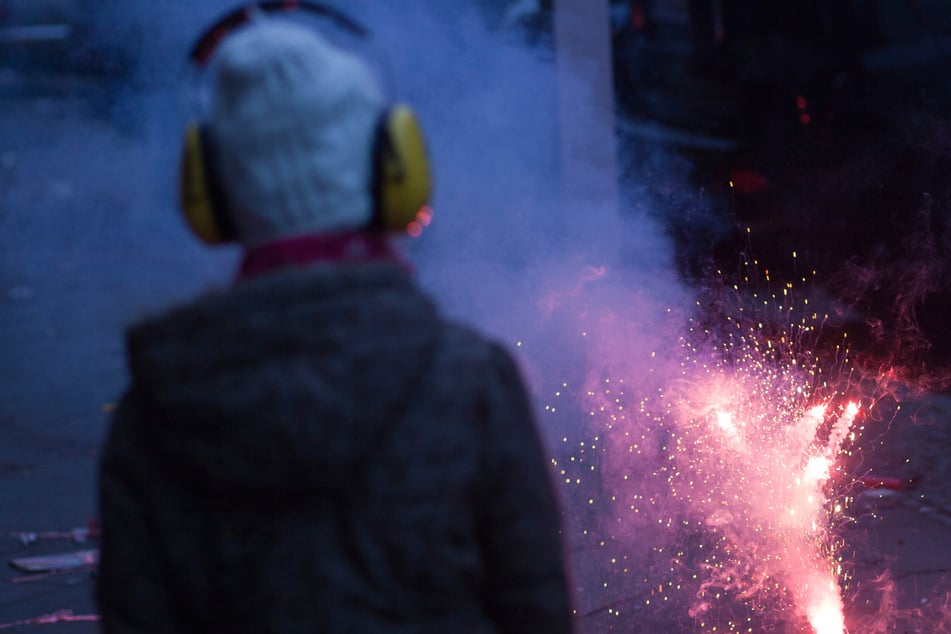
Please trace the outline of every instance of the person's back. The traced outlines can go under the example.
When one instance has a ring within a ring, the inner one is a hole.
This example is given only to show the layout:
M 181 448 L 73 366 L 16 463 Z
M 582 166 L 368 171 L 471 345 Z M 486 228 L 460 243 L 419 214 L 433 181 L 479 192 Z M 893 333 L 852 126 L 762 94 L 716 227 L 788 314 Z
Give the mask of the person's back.
M 245 253 L 238 284 L 133 326 L 126 337 L 132 382 L 115 415 L 102 461 L 100 486 L 103 533 L 98 596 L 105 632 L 525 632 L 554 634 L 571 631 L 556 504 L 528 400 L 515 365 L 506 351 L 469 329 L 448 322 L 418 288 L 383 236 L 371 230 L 374 200 L 360 180 L 371 178 L 370 158 L 381 100 L 357 73 L 338 73 L 316 93 L 311 82 L 298 99 L 294 75 L 316 73 L 342 56 L 301 26 L 267 21 L 229 36 L 217 53 L 217 103 L 211 127 L 225 191 Z M 309 116 L 310 99 L 342 121 L 347 132 L 321 136 L 336 120 Z M 274 92 L 263 103 L 255 90 L 264 84 Z

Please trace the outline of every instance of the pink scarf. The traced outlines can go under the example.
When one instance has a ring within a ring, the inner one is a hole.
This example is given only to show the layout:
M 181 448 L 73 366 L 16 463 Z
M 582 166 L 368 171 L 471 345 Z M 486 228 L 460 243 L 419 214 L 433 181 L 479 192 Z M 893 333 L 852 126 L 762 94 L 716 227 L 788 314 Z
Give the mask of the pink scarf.
M 311 234 L 278 240 L 246 251 L 242 259 L 237 275 L 237 281 L 252 278 L 264 273 L 291 266 L 307 266 L 321 262 L 346 263 L 358 264 L 391 260 L 409 271 L 409 265 L 401 260 L 387 240 L 381 235 L 364 232 L 345 232 L 333 234 Z

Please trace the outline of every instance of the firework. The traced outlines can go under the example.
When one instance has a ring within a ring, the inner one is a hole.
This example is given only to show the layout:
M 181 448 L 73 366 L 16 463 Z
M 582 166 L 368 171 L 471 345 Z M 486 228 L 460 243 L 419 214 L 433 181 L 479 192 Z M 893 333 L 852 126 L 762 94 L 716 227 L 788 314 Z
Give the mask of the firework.
M 848 393 L 853 389 L 847 345 L 841 340 L 817 353 L 823 315 L 811 310 L 807 299 L 794 302 L 791 285 L 776 293 L 746 301 L 738 292 L 698 306 L 696 315 L 683 317 L 668 308 L 662 317 L 678 326 L 656 329 L 656 318 L 641 308 L 629 323 L 612 311 L 596 317 L 585 311 L 589 324 L 581 333 L 590 344 L 589 373 L 577 383 L 562 380 L 554 395 L 575 394 L 584 409 L 547 404 L 548 414 L 584 418 L 585 427 L 562 436 L 562 452 L 553 461 L 570 505 L 567 529 L 584 577 L 597 577 L 580 588 L 580 618 L 593 631 L 650 631 L 648 623 L 678 631 L 727 632 L 786 631 L 842 634 L 846 631 L 842 590 L 850 580 L 836 528 L 847 521 L 843 462 L 855 440 L 862 404 Z M 672 347 L 662 335 L 680 329 Z

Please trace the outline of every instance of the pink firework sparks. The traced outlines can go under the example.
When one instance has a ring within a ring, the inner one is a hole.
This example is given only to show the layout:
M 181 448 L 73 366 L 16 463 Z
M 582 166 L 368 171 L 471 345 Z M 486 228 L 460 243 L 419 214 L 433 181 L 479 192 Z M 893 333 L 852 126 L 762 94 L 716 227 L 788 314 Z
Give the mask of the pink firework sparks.
M 561 381 L 554 395 L 578 394 L 585 410 L 549 404 L 545 410 L 554 417 L 584 416 L 584 433 L 564 433 L 562 454 L 553 461 L 569 500 L 568 535 L 584 579 L 579 602 L 582 631 L 652 631 L 643 627 L 666 627 L 666 631 L 735 632 L 765 631 L 840 634 L 847 632 L 842 589 L 848 585 L 850 572 L 836 529 L 847 521 L 843 488 L 852 482 L 843 465 L 859 430 L 856 423 L 863 409 L 858 399 L 849 400 L 855 388 L 844 341 L 819 354 L 809 346 L 824 315 L 814 313 L 805 301 L 794 305 L 788 288 L 770 302 L 789 302 L 779 313 L 785 321 L 758 319 L 752 310 L 710 310 L 703 325 L 688 318 L 674 347 L 664 338 L 677 328 L 659 328 L 643 305 L 628 324 L 614 311 L 585 311 L 583 336 L 591 347 L 583 389 L 572 388 L 571 381 Z M 723 323 L 711 328 L 711 314 Z M 678 321 L 674 311 L 666 311 L 669 320 Z

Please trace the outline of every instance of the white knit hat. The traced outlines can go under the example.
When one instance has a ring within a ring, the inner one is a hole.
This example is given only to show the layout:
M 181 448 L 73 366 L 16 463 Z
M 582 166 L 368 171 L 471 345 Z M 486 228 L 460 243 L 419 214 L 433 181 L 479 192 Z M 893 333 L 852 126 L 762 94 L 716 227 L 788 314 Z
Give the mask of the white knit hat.
M 215 57 L 209 123 L 217 172 L 242 244 L 250 248 L 275 239 L 309 233 L 354 229 L 368 225 L 374 205 L 370 187 L 374 133 L 383 106 L 381 93 L 368 68 L 354 55 L 335 47 L 312 28 L 287 21 L 271 19 L 254 23 L 225 39 Z

